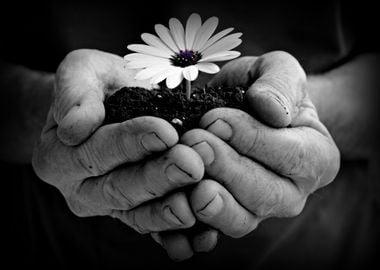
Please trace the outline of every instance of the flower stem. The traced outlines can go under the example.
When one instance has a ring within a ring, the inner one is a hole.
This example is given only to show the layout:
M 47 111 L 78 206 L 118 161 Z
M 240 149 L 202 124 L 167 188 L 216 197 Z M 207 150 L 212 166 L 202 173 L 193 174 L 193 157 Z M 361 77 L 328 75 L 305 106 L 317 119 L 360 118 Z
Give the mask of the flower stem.
M 187 80 L 185 80 L 186 95 L 186 99 L 189 101 L 190 101 L 191 95 L 191 81 Z

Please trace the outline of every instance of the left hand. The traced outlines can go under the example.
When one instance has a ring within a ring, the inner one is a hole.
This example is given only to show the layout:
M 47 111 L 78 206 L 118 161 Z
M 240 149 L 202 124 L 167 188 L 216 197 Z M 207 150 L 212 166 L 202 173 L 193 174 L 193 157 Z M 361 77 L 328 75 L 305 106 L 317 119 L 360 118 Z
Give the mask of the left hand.
M 178 231 L 165 234 L 154 234 L 153 238 L 162 244 L 172 258 L 181 259 L 188 258 L 196 251 L 208 251 L 216 245 L 218 230 L 229 236 L 239 238 L 254 230 L 260 222 L 269 217 L 293 217 L 301 212 L 309 195 L 332 181 L 339 170 L 340 154 L 326 127 L 320 122 L 315 108 L 308 96 L 306 89 L 306 75 L 296 59 L 284 52 L 272 52 L 259 57 L 244 57 L 227 64 L 211 83 L 221 85 L 241 85 L 250 86 L 246 94 L 246 99 L 258 120 L 247 113 L 236 109 L 224 108 L 215 109 L 205 114 L 200 123 L 201 129 L 192 130 L 183 135 L 181 142 L 195 149 L 203 159 L 207 173 L 211 179 L 200 181 L 192 192 L 191 197 L 192 208 L 198 220 L 212 227 L 191 239 Z

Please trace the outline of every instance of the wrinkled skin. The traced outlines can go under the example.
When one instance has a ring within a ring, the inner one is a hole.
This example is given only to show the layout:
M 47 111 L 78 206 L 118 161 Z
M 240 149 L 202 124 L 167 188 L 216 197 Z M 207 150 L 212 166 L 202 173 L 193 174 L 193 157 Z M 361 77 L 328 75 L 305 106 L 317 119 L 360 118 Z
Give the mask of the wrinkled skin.
M 179 260 L 191 257 L 194 251 L 209 251 L 216 246 L 218 231 L 235 238 L 240 238 L 254 230 L 260 222 L 270 217 L 293 217 L 300 214 L 309 195 L 332 181 L 338 172 L 340 163 L 340 154 L 326 127 L 319 121 L 317 112 L 308 95 L 306 87 L 306 75 L 297 61 L 289 54 L 282 52 L 272 52 L 259 57 L 243 57 L 225 65 L 220 73 L 215 76 L 210 85 L 249 86 L 246 96 L 247 101 L 252 109 L 252 115 L 236 109 L 224 108 L 215 109 L 205 114 L 200 122 L 201 129 L 192 130 L 183 135 L 180 142 L 190 146 L 202 156 L 209 179 L 199 182 L 191 194 L 191 205 L 198 220 L 209 225 L 210 229 L 203 232 L 191 239 L 178 232 L 170 234 L 152 234 L 153 238 L 163 246 L 171 257 Z
M 73 213 L 82 217 L 101 215 L 106 215 L 117 218 L 140 233 L 156 232 L 190 227 L 196 221 L 184 192 L 167 195 L 170 191 L 186 185 L 193 184 L 202 179 L 204 171 L 204 165 L 199 155 L 189 147 L 178 143 L 178 135 L 173 127 L 162 119 L 151 117 L 140 117 L 121 123 L 99 127 L 104 118 L 103 98 L 122 86 L 138 85 L 130 72 L 124 68 L 125 60 L 114 55 L 92 50 L 79 50 L 69 54 L 60 65 L 56 73 L 55 100 L 50 110 L 47 121 L 33 155 L 33 166 L 38 176 L 61 191 Z M 140 86 L 149 87 L 142 82 Z
M 40 140 L 34 151 L 33 166 L 40 178 L 58 188 L 65 197 L 72 211 L 79 216 L 108 215 L 117 218 L 141 233 L 150 232 L 153 238 L 164 247 L 172 259 L 181 260 L 191 257 L 194 252 L 209 251 L 216 246 L 218 232 L 237 238 L 242 237 L 255 229 L 260 222 L 270 217 L 290 217 L 298 215 L 302 210 L 309 194 L 333 181 L 339 168 L 339 151 L 325 126 L 319 121 L 317 113 L 307 94 L 305 73 L 297 61 L 289 54 L 282 52 L 272 52 L 259 57 L 244 57 L 229 63 L 214 78 L 211 84 L 232 86 L 236 85 L 249 86 L 246 98 L 252 109 L 252 115 L 236 109 L 219 108 L 206 113 L 201 120 L 199 129 L 192 130 L 183 135 L 178 144 L 178 136 L 169 123 L 155 117 L 140 117 L 121 123 L 99 127 L 104 119 L 103 98 L 122 86 L 138 84 L 125 69 L 123 59 L 113 55 L 91 50 L 79 50 L 69 54 L 61 64 L 56 75 L 56 96 Z M 177 230 L 192 227 L 196 219 L 208 225 L 208 229 L 191 238 Z M 189 202 L 183 192 L 172 192 L 180 187 L 193 184 Z M 201 181 L 205 170 L 210 178 Z

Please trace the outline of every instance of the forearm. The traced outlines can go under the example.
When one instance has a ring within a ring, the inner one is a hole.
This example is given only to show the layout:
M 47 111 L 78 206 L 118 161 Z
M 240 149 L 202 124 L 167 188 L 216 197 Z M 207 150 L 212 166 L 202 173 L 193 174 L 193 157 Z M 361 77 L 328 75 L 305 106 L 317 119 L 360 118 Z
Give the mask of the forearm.
M 342 154 L 342 159 L 367 159 L 371 154 L 374 148 L 375 138 L 378 125 L 375 112 L 376 102 L 380 88 L 380 79 L 377 73 L 380 69 L 380 59 L 378 55 L 370 54 L 357 57 L 350 62 L 338 68 L 321 75 L 313 75 L 308 77 L 308 90 L 312 100 L 316 106 L 321 120 L 327 127 L 335 140 Z
M 8 64 L 0 61 L 0 89 L 1 93 L 0 106 L 0 122 L 1 126 L 0 139 L 0 160 L 11 162 L 20 162 L 25 163 L 30 162 L 33 146 L 39 136 L 47 114 L 54 88 L 54 75 L 52 74 L 31 70 L 24 67 Z

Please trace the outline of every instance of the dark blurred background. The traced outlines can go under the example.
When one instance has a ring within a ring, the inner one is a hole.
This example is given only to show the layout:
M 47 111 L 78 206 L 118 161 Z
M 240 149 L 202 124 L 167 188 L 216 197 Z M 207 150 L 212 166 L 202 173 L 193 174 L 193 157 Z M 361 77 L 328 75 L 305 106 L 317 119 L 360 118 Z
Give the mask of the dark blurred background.
M 1 10 L 1 57 L 13 62 L 17 62 L 38 69 L 54 71 L 59 63 L 69 51 L 80 48 L 94 48 L 124 56 L 128 52 L 126 46 L 131 43 L 141 43 L 140 34 L 145 32 L 154 33 L 153 25 L 157 23 L 167 24 L 170 17 L 177 17 L 184 23 L 191 12 L 197 12 L 205 19 L 214 15 L 221 19 L 219 29 L 233 27 L 244 34 L 243 43 L 239 48 L 243 55 L 256 55 L 275 50 L 285 50 L 294 55 L 308 72 L 317 72 L 328 69 L 348 57 L 359 52 L 375 50 L 379 45 L 377 36 L 378 24 L 378 16 L 375 8 L 364 1 L 245 1 L 122 1 L 76 1 L 72 0 L 62 1 L 54 0 L 50 1 L 9 1 Z

